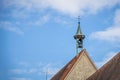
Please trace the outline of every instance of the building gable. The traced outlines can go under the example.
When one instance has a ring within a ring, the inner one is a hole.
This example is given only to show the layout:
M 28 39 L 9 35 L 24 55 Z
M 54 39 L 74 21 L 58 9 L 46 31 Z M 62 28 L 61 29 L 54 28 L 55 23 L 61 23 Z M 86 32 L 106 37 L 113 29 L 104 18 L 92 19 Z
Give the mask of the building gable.
M 79 55 L 77 60 L 67 75 L 64 80 L 85 80 L 97 70 L 95 66 L 88 55 L 86 51 L 84 50 L 80 55 L 80 57 Z
M 88 55 L 85 49 L 83 49 L 80 53 L 73 58 L 67 65 L 64 66 L 66 67 L 64 67 L 54 76 L 53 77 L 51 80 L 85 80 L 86 79 L 97 70 L 97 69 Z

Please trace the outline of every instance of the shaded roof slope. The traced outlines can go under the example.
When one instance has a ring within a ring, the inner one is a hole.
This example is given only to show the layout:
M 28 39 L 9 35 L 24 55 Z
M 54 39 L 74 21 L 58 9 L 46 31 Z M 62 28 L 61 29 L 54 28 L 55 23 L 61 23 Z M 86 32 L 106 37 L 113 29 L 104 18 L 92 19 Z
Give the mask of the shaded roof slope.
M 84 49 L 77 55 L 67 64 L 55 75 L 50 79 L 53 80 L 64 80 L 64 79 L 70 71 L 76 62 L 79 58 L 84 52 L 84 50 L 87 55 L 90 61 L 96 70 L 96 67 L 93 63 L 91 59 L 89 57 L 85 49 Z
M 104 65 L 92 75 L 86 80 L 120 80 L 120 52 L 115 56 L 108 62 Z

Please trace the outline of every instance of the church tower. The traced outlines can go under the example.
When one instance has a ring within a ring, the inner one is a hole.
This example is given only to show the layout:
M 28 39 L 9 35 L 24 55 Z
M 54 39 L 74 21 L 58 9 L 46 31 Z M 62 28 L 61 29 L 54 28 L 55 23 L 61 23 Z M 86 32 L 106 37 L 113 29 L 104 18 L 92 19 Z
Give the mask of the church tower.
M 80 17 L 78 17 L 78 28 L 76 34 L 75 33 L 74 38 L 76 41 L 76 52 L 78 55 L 78 50 L 81 49 L 83 49 L 83 40 L 85 37 L 85 35 L 83 35 L 80 27 Z
M 71 60 L 57 73 L 50 79 L 53 80 L 85 80 L 94 73 L 97 69 L 96 67 L 89 56 L 86 50 L 84 49 L 83 48 L 83 40 L 85 37 L 86 36 L 82 34 L 80 27 L 80 18 L 78 18 L 78 27 L 77 32 L 74 36 L 74 38 L 76 41 L 76 49 L 77 55 Z M 78 49 L 81 49 L 80 53 L 79 51 L 78 53 Z

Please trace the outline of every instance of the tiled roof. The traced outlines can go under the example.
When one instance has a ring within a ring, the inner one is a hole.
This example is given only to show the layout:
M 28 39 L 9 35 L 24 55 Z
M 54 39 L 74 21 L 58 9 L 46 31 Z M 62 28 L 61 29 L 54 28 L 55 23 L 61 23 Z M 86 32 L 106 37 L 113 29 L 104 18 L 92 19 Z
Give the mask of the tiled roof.
M 120 52 L 115 56 L 108 62 L 104 65 L 92 75 L 86 80 L 120 80 Z
M 67 75 L 75 63 L 81 55 L 85 50 L 84 48 L 78 55 L 77 55 L 66 65 L 55 75 L 53 76 L 51 80 L 64 80 L 64 79 Z M 88 57 L 95 68 L 96 69 L 95 65 L 93 63 L 89 57 Z M 88 55 L 87 54 L 87 56 L 88 56 Z

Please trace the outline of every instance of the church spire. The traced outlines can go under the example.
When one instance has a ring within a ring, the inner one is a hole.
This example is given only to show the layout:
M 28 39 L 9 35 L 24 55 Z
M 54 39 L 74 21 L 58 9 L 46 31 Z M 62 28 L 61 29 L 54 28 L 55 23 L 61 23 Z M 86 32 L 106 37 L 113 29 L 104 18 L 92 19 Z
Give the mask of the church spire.
M 78 17 L 78 28 L 76 34 L 77 35 L 82 35 L 82 32 L 80 28 L 80 17 Z
M 78 17 L 78 28 L 76 34 L 75 33 L 74 38 L 76 41 L 76 52 L 78 55 L 78 51 L 79 47 L 81 50 L 83 47 L 83 40 L 85 37 L 85 35 L 83 35 L 81 30 L 80 27 L 80 17 Z

